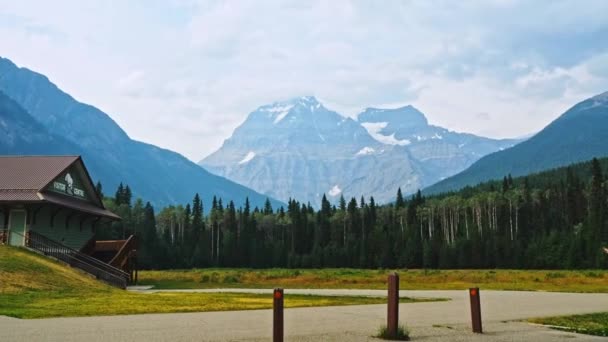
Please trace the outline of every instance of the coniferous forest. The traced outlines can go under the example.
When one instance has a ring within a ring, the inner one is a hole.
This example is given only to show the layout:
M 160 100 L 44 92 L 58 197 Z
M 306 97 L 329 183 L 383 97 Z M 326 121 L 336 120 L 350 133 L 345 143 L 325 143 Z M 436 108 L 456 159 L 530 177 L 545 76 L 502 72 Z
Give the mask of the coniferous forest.
M 605 174 L 608 169 L 608 159 L 595 160 L 520 178 L 506 175 L 502 181 L 489 182 L 448 194 L 425 196 L 420 192 L 407 198 L 397 189 L 394 203 L 378 206 L 372 198 L 342 198 L 333 206 L 324 196 L 320 210 L 315 210 L 308 204 L 291 199 L 285 208 L 272 208 L 268 200 L 263 208 L 252 208 L 246 200 L 244 208 L 215 198 L 212 203 L 202 203 L 199 195 L 195 194 L 190 204 L 165 207 L 158 212 L 149 204 L 140 199 L 132 201 L 130 188 L 121 184 L 113 197 L 105 195 L 106 207 L 123 217 L 123 221 L 98 229 L 99 238 L 121 238 L 135 233 L 139 239 L 139 264 L 141 268 L 242 267 L 260 268 L 279 267 L 319 268 L 324 267 L 385 268 L 595 268 L 607 266 L 608 256 L 601 251 L 608 242 L 608 185 Z

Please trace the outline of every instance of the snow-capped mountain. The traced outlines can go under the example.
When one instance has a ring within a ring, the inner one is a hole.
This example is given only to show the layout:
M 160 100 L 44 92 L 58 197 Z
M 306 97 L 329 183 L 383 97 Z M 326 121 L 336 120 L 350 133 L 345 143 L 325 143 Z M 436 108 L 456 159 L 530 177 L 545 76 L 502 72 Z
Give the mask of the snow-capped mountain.
M 434 182 L 453 175 L 465 169 L 477 160 L 488 154 L 514 145 L 518 141 L 511 139 L 496 140 L 465 133 L 453 132 L 441 127 L 430 125 L 422 112 L 412 106 L 406 106 L 401 108 L 391 109 L 368 108 L 358 115 L 358 121 L 374 139 L 385 144 L 406 146 L 413 157 L 423 165 L 426 171 L 426 176 Z
M 336 201 L 342 194 L 346 197 L 374 196 L 378 203 L 392 201 L 399 186 L 406 194 L 461 171 L 484 155 L 512 145 L 513 141 L 487 139 L 468 134 L 455 133 L 439 127 L 429 125 L 424 115 L 411 106 L 395 109 L 368 109 L 359 115 L 357 120 L 345 117 L 324 107 L 315 97 L 307 96 L 263 106 L 252 112 L 224 143 L 221 148 L 201 161 L 200 165 L 213 172 L 281 200 L 293 198 L 319 205 L 324 193 L 330 201 Z

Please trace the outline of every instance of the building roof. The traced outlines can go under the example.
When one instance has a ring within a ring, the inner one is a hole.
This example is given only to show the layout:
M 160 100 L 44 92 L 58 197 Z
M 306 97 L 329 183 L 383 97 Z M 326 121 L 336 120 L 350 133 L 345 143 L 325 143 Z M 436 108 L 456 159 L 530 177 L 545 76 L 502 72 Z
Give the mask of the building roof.
M 119 216 L 104 208 L 99 207 L 91 204 L 91 203 L 71 198 L 57 194 L 48 193 L 41 194 L 43 201 L 55 204 L 60 206 L 67 207 L 88 214 L 105 217 L 117 220 L 121 219 Z
M 0 156 L 0 202 L 25 202 L 29 203 L 44 202 L 66 207 L 85 213 L 117 220 L 121 218 L 106 209 L 96 192 L 92 190 L 93 203 L 46 191 L 45 188 L 71 166 L 77 163 L 81 165 L 90 188 L 94 188 L 89 175 L 80 156 Z
M 0 189 L 0 202 L 28 201 L 36 201 L 40 200 L 37 190 L 27 190 L 5 189 Z
M 80 156 L 0 156 L 0 191 L 5 190 L 39 190 L 43 188 L 77 160 Z

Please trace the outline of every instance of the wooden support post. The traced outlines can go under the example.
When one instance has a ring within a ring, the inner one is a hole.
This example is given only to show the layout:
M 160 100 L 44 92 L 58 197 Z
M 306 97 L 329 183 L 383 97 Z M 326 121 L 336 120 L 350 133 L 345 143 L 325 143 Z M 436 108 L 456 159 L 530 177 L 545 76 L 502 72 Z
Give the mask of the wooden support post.
M 387 326 L 387 331 L 389 336 L 393 338 L 397 337 L 399 318 L 399 277 L 397 273 L 393 273 L 388 276 L 388 285 Z
M 479 288 L 469 288 L 470 302 L 471 311 L 472 325 L 472 331 L 475 333 L 482 333 L 482 323 L 480 303 L 480 297 Z
M 284 308 L 284 292 L 282 288 L 274 288 L 273 299 L 273 342 L 283 342 L 284 338 L 284 318 L 283 314 Z

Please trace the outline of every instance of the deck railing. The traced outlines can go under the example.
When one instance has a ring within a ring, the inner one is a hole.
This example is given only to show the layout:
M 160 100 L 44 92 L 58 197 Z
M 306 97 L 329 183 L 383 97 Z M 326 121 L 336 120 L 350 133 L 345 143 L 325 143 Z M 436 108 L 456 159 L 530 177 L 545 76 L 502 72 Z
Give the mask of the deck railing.
M 29 231 L 26 236 L 26 246 L 47 255 L 53 257 L 94 276 L 97 278 L 120 288 L 126 288 L 130 275 L 119 269 L 78 251 L 64 245 L 45 236 L 35 232 Z
M 136 237 L 133 235 L 131 235 L 122 246 L 117 253 L 112 259 L 109 263 L 110 264 L 115 267 L 123 269 L 128 260 L 131 256 L 132 252 L 136 249 L 137 241 Z

